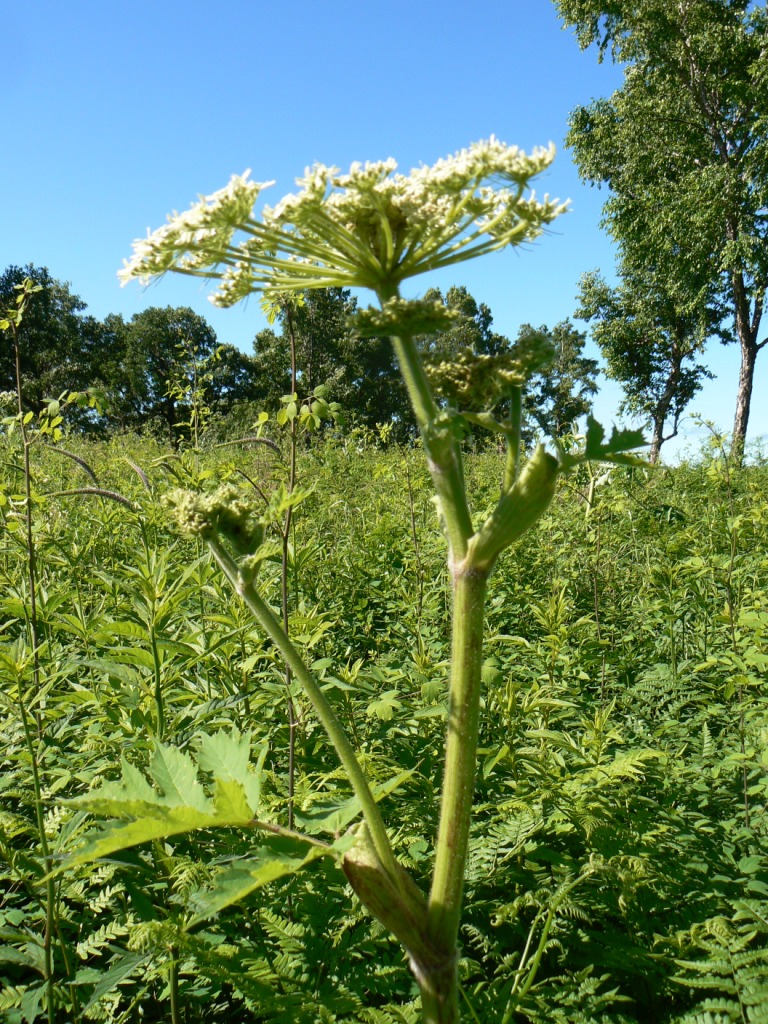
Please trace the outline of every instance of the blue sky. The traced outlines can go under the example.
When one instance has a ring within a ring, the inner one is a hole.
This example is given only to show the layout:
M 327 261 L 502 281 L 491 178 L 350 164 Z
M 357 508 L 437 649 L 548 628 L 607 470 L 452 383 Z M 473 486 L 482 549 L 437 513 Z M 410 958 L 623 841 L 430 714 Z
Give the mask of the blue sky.
M 560 28 L 551 0 L 337 0 L 333 5 L 305 0 L 233 0 L 217 7 L 195 0 L 180 5 L 162 0 L 133 0 L 129 5 L 80 0 L 72 4 L 38 0 L 4 12 L 4 49 L 0 81 L 6 111 L 2 171 L 4 204 L 0 234 L 0 265 L 35 263 L 70 284 L 97 318 L 116 312 L 127 317 L 151 305 L 187 305 L 207 318 L 223 341 L 251 351 L 253 337 L 264 324 L 257 301 L 222 312 L 208 303 L 203 283 L 173 275 L 145 290 L 135 283 L 121 289 L 115 277 L 135 238 L 162 224 L 167 214 L 224 185 L 232 174 L 251 167 L 255 180 L 277 180 L 265 199 L 272 204 L 294 186 L 294 178 L 316 160 L 345 168 L 351 161 L 395 157 L 404 171 L 492 135 L 527 149 L 554 141 L 559 155 L 536 189 L 572 201 L 572 209 L 534 246 L 453 268 L 442 277 L 418 280 L 416 288 L 462 284 L 492 309 L 495 329 L 513 337 L 521 323 L 553 325 L 573 313 L 579 275 L 596 267 L 611 275 L 614 250 L 598 224 L 605 193 L 582 186 L 563 143 L 569 112 L 578 104 L 609 93 L 621 83 L 618 70 L 579 50 L 571 34 Z M 692 406 L 727 430 L 731 427 L 738 371 L 738 349 L 712 345 L 708 362 L 718 377 Z M 615 420 L 620 391 L 605 381 L 595 410 L 606 423 Z M 749 437 L 768 433 L 768 411 L 755 402 Z M 758 363 L 756 388 L 759 393 L 764 368 Z

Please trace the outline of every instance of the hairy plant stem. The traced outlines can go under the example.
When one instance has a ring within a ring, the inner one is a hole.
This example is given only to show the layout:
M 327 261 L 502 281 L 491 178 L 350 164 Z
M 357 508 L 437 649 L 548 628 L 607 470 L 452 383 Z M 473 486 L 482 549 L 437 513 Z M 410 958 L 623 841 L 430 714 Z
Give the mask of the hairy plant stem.
M 520 471 L 520 459 L 522 420 L 522 387 L 515 387 L 511 389 L 509 400 L 509 430 L 506 437 L 506 457 L 502 493 L 509 491 L 515 483 Z
M 291 694 L 292 673 L 289 664 L 285 663 L 285 680 L 289 734 L 288 755 L 288 828 L 292 829 L 294 824 L 295 762 L 297 719 L 295 706 Z M 289 625 L 289 545 L 293 511 L 293 506 L 289 504 L 284 516 L 281 534 L 281 608 L 283 628 L 287 636 Z M 292 394 L 296 395 L 298 383 L 296 337 L 293 318 L 293 311 L 289 302 L 285 302 L 284 307 L 289 336 L 291 365 L 291 384 Z M 296 485 L 297 451 L 297 424 L 295 416 L 290 422 L 290 461 L 289 466 L 288 495 L 292 494 Z
M 286 663 L 303 688 L 338 755 L 358 799 L 378 857 L 397 885 L 402 871 L 396 860 L 381 816 L 365 775 L 344 730 L 320 687 L 276 617 L 256 589 L 252 575 L 242 571 L 216 537 L 208 537 L 207 542 L 217 562 L 233 586 L 282 655 Z
M 457 944 L 474 790 L 479 715 L 485 598 L 489 571 L 480 571 L 471 566 L 456 569 L 453 590 L 453 624 L 449 707 L 445 751 L 445 765 L 433 878 L 428 907 L 427 929 L 429 941 L 444 960 L 439 972 L 425 972 L 419 979 L 425 1024 L 453 1024 L 459 1020 L 457 965 L 458 961 Z
M 469 539 L 473 533 L 471 517 L 467 500 L 458 439 L 453 435 L 449 424 L 440 422 L 440 411 L 435 400 L 413 337 L 403 332 L 392 340 L 399 367 L 405 383 L 423 441 L 431 477 L 441 503 L 441 509 L 452 557 L 459 560 L 465 557 Z M 398 288 L 382 289 L 377 292 L 382 305 L 389 299 L 399 296 Z
M 423 1024 L 459 1024 L 458 967 L 457 943 L 473 800 L 480 698 L 484 613 L 487 584 L 495 557 L 490 557 L 482 567 L 477 567 L 468 552 L 474 532 L 468 504 L 459 443 L 448 422 L 442 422 L 440 411 L 434 398 L 413 337 L 403 333 L 393 339 L 394 348 L 422 436 L 430 473 L 438 496 L 449 547 L 449 563 L 453 576 L 452 643 L 450 689 L 443 786 L 433 877 L 427 912 L 426 939 L 434 954 L 427 963 L 410 962 L 421 991 Z M 398 292 L 379 291 L 382 304 Z

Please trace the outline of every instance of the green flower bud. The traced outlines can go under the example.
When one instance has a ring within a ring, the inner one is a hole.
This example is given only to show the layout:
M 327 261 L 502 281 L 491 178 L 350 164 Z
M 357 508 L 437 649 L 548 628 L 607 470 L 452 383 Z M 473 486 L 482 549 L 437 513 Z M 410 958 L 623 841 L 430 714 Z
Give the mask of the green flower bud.
M 236 555 L 240 557 L 253 555 L 264 542 L 264 525 L 258 517 L 252 504 L 233 485 L 224 485 L 212 493 L 200 494 L 177 489 L 169 492 L 164 501 L 170 509 L 182 533 L 206 540 L 216 534 L 231 545 Z
M 493 512 L 471 541 L 467 558 L 469 563 L 478 569 L 490 568 L 499 554 L 522 536 L 546 511 L 554 495 L 560 468 L 556 459 L 546 451 L 543 445 L 539 445 L 526 464 L 514 485 L 502 496 Z
M 461 408 L 490 410 L 515 387 L 522 387 L 532 375 L 550 363 L 554 357 L 554 347 L 545 336 L 537 333 L 525 337 L 505 351 L 493 355 L 477 353 L 466 347 L 455 354 L 451 359 L 439 362 L 425 358 L 425 371 L 436 391 L 454 405 Z
M 430 334 L 450 328 L 459 316 L 458 312 L 439 302 L 427 300 L 407 300 L 393 297 L 385 303 L 382 309 L 371 307 L 357 311 L 349 320 L 350 325 L 359 337 L 379 337 L 397 335 L 403 333 L 412 336 L 420 334 Z

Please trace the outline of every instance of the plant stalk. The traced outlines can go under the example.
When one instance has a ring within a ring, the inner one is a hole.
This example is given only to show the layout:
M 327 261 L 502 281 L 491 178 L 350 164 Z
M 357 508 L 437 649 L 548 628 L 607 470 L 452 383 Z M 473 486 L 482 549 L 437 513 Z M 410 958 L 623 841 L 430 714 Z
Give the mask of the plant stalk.
M 452 654 L 451 661 L 450 699 L 445 750 L 445 770 L 432 886 L 429 899 L 427 929 L 429 942 L 443 957 L 441 968 L 417 976 L 421 990 L 425 1024 L 453 1024 L 459 1020 L 457 965 L 458 959 L 457 946 L 474 790 L 479 718 L 485 601 L 489 570 L 479 570 L 470 565 L 457 570 L 454 577 Z
M 401 877 L 402 870 L 395 857 L 381 816 L 364 772 L 344 730 L 320 687 L 276 617 L 258 592 L 252 579 L 242 572 L 216 537 L 208 537 L 206 540 L 217 562 L 265 632 L 280 652 L 294 677 L 298 679 L 320 720 L 346 771 L 354 792 L 358 799 L 377 854 L 387 871 L 395 881 Z

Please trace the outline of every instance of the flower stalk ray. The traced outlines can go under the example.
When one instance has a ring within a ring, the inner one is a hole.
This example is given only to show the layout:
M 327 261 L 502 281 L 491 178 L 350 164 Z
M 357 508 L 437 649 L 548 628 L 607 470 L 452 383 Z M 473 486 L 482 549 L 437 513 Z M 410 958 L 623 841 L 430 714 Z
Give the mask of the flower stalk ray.
M 547 168 L 555 155 L 553 146 L 527 154 L 492 137 L 435 163 L 401 175 L 394 160 L 352 165 L 347 175 L 319 163 L 297 180 L 301 191 L 285 196 L 275 207 L 264 206 L 259 220 L 252 212 L 262 190 L 274 183 L 251 181 L 248 172 L 234 176 L 226 187 L 200 201 L 185 213 L 172 215 L 165 226 L 134 243 L 134 254 L 119 274 L 124 283 L 135 277 L 145 282 L 170 270 L 221 281 L 211 298 L 216 305 L 230 306 L 257 289 L 270 295 L 323 287 L 366 287 L 379 293 L 397 288 L 405 279 L 535 239 L 566 208 L 566 204 L 525 194 L 531 179 Z

